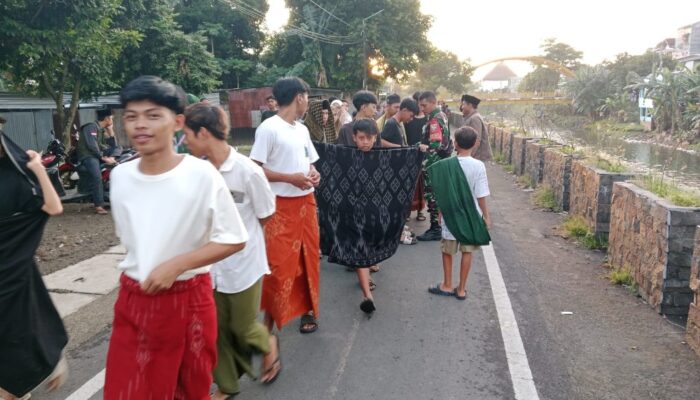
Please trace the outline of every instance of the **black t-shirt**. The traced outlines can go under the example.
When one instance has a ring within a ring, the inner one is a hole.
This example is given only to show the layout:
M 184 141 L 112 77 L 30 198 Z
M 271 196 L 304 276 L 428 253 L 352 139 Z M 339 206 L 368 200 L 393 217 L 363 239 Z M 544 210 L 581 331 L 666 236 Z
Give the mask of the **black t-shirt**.
M 394 118 L 390 118 L 385 124 L 382 132 L 381 133 L 381 138 L 394 144 L 399 145 L 404 145 L 403 138 L 399 124 Z
M 415 145 L 422 142 L 423 127 L 427 122 L 427 115 L 422 118 L 415 117 L 405 125 L 407 144 L 411 146 Z
M 32 186 L 27 180 L 14 166 L 8 157 L 5 156 L 0 159 L 0 186 L 3 188 L 0 191 L 0 218 L 8 217 L 21 212 L 35 212 L 43 206 L 43 200 L 41 196 L 33 193 Z
M 262 111 L 261 122 L 264 121 L 269 118 L 276 115 L 277 113 L 277 111 L 270 110 Z

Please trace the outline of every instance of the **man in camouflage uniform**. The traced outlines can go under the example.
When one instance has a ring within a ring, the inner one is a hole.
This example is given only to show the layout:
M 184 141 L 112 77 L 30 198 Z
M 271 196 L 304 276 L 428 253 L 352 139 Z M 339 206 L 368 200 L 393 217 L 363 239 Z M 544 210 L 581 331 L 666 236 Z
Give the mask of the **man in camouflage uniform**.
M 419 105 L 423 113 L 427 116 L 428 120 L 423 129 L 423 143 L 428 146 L 423 167 L 423 175 L 425 186 L 425 196 L 430 217 L 430 228 L 423 234 L 417 237 L 418 240 L 425 241 L 435 241 L 440 240 L 442 236 L 441 227 L 439 221 L 439 212 L 429 177 L 426 171 L 428 167 L 441 160 L 450 156 L 453 151 L 453 144 L 449 129 L 448 121 L 446 116 L 437 105 L 437 99 L 434 92 L 426 91 L 421 94 L 419 98 Z

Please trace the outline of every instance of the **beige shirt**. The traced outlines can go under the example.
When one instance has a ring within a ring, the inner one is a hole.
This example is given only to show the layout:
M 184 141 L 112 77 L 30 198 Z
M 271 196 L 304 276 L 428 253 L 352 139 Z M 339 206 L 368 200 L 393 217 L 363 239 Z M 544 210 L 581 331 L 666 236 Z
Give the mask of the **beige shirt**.
M 465 117 L 463 126 L 471 126 L 479 135 L 481 141 L 479 146 L 472 154 L 473 158 L 483 161 L 490 161 L 492 158 L 492 152 L 488 136 L 488 128 L 480 114 L 476 111 L 474 111 Z

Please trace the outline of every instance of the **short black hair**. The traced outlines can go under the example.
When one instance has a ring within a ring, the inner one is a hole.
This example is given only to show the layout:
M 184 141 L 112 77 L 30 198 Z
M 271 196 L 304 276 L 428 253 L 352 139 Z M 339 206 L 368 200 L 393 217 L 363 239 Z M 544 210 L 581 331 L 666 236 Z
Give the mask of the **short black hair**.
M 419 101 L 422 100 L 427 100 L 431 102 L 436 102 L 437 100 L 435 93 L 431 91 L 424 91 L 426 92 L 422 92 L 419 97 Z
M 469 126 L 465 126 L 456 130 L 454 135 L 455 141 L 459 148 L 466 150 L 473 148 L 475 144 L 478 137 L 478 134 L 475 129 Z
M 304 81 L 297 77 L 285 77 L 278 80 L 273 87 L 273 94 L 279 106 L 287 106 L 291 104 L 297 95 L 310 92 L 310 86 Z
M 352 102 L 355 108 L 359 111 L 362 106 L 366 104 L 378 104 L 378 100 L 376 96 L 372 92 L 364 90 L 356 92 L 353 97 Z
M 108 117 L 112 116 L 112 110 L 108 108 L 107 109 L 103 109 L 97 110 L 96 114 L 97 118 L 98 121 L 102 121 Z
M 187 98 L 185 92 L 181 87 L 156 76 L 144 75 L 133 80 L 124 87 L 120 93 L 120 101 L 122 108 L 126 108 L 129 102 L 138 101 L 150 101 L 156 104 L 167 108 L 178 114 L 183 114 L 187 103 Z
M 340 100 L 338 98 L 334 96 L 330 96 L 328 99 L 329 103 L 331 103 L 336 100 Z
M 419 114 L 419 108 L 417 102 L 411 98 L 406 98 L 401 101 L 400 108 L 400 110 L 407 109 L 415 114 Z
M 378 129 L 376 124 L 373 120 L 369 119 L 358 119 L 353 124 L 353 134 L 356 134 L 361 131 L 371 136 L 379 135 Z
M 267 96 L 265 100 L 267 101 L 271 100 L 275 100 L 275 97 L 272 95 L 268 95 L 270 96 Z
M 393 104 L 401 102 L 401 99 L 399 95 L 397 94 L 391 94 L 386 97 L 386 103 L 389 104 Z
M 419 102 L 420 97 L 422 93 L 421 91 L 416 91 L 412 96 L 413 99 L 417 102 Z
M 331 110 L 331 106 L 329 100 L 324 99 L 322 102 L 322 110 Z
M 201 127 L 206 128 L 217 140 L 226 140 L 229 129 L 229 120 L 228 116 L 221 107 L 215 105 L 204 103 L 196 103 L 187 107 L 185 111 L 185 125 L 193 131 L 196 137 Z

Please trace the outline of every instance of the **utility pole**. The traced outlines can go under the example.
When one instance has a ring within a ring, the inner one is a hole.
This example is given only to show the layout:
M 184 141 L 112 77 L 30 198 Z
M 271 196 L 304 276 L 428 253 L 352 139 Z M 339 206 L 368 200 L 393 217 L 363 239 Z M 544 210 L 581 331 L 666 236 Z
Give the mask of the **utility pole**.
M 367 88 L 367 77 L 368 79 L 367 73 L 369 65 L 368 63 L 367 46 L 366 22 L 370 19 L 378 15 L 384 11 L 383 9 L 363 19 L 362 20 L 362 30 L 363 52 L 364 59 L 363 64 L 363 79 L 362 86 L 365 91 Z

